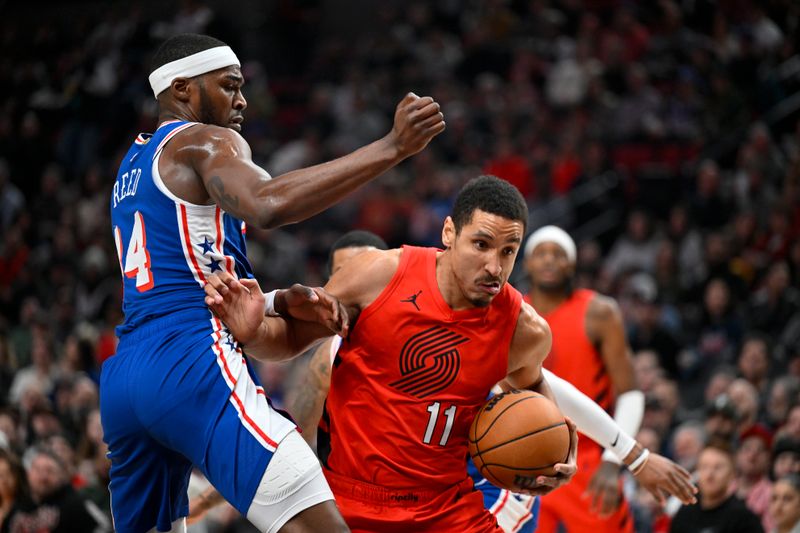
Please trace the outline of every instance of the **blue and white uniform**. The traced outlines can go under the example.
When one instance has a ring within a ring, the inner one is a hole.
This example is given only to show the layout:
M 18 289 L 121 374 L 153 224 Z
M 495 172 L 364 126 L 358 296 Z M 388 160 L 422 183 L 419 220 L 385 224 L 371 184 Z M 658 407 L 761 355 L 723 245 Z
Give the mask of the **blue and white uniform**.
M 278 444 L 296 428 L 292 421 L 271 407 L 269 401 L 237 343 L 205 305 L 203 286 L 209 274 L 225 271 L 239 278 L 253 276 L 246 256 L 244 223 L 214 205 L 190 205 L 167 190 L 157 170 L 163 147 L 178 133 L 196 124 L 174 121 L 161 124 L 154 134 L 140 134 L 123 159 L 112 191 L 111 211 L 112 230 L 123 276 L 125 321 L 117 330 L 119 341 L 118 352 L 103 365 L 101 380 L 101 418 L 111 461 L 110 486 L 115 527 L 119 532 L 168 531 L 176 521 L 188 514 L 187 485 L 192 464 L 196 465 L 229 502 L 246 515 Z

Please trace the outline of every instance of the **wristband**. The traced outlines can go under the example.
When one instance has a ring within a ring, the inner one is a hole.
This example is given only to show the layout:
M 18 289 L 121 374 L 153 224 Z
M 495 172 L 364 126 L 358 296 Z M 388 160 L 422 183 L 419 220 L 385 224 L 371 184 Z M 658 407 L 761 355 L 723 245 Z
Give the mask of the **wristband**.
M 264 293 L 265 300 L 264 309 L 264 314 L 267 316 L 277 317 L 281 316 L 275 309 L 274 304 L 278 289 L 276 289 L 268 293 Z
M 632 474 L 635 475 L 639 474 L 646 463 L 650 455 L 650 452 L 646 447 L 642 452 L 628 467 Z

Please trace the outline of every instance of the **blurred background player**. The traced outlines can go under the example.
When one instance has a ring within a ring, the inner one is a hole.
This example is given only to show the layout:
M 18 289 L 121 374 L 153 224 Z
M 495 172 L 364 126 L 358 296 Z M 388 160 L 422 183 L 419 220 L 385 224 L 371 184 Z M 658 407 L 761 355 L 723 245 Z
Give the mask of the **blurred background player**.
M 614 409 L 614 420 L 630 435 L 637 435 L 644 411 L 644 394 L 636 388 L 632 364 L 620 310 L 614 300 L 590 290 L 573 288 L 577 253 L 575 243 L 566 232 L 555 226 L 545 226 L 532 233 L 525 244 L 525 267 L 531 282 L 531 289 L 525 298 L 548 323 L 553 333 L 553 345 L 544 367 L 571 383 L 606 410 Z M 633 532 L 633 522 L 629 507 L 622 494 L 619 460 L 596 444 L 585 439 L 579 443 L 579 471 L 573 482 L 564 490 L 543 498 L 539 529 L 545 533 L 554 533 L 559 523 L 570 533 Z

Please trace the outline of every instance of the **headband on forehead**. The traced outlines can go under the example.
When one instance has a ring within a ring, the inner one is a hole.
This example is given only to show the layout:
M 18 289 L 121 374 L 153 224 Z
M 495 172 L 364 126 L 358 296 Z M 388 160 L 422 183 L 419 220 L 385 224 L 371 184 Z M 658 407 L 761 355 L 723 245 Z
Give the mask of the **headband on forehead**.
M 526 243 L 524 251 L 525 257 L 529 256 L 538 245 L 545 242 L 553 242 L 564 250 L 570 263 L 575 263 L 577 254 L 576 245 L 572 238 L 563 230 L 557 226 L 549 225 L 541 228 L 531 234 Z
M 189 78 L 210 72 L 227 66 L 240 66 L 239 60 L 229 46 L 220 46 L 205 50 L 165 64 L 153 71 L 149 76 L 149 81 L 155 97 L 169 87 L 174 79 L 180 77 Z

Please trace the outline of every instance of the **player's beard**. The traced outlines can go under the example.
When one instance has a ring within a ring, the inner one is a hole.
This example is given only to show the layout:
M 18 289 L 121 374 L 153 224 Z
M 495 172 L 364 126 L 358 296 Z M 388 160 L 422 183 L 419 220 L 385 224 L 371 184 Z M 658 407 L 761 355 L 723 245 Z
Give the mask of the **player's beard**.
M 204 81 L 201 77 L 198 81 L 200 92 L 200 107 L 199 114 L 200 122 L 205 124 L 220 125 L 215 122 L 213 111 L 213 106 L 207 92 Z
M 572 286 L 572 278 L 569 276 L 565 276 L 561 281 L 549 283 L 539 282 L 533 281 L 536 289 L 544 293 L 556 295 L 561 294 L 567 294 L 570 290 Z

